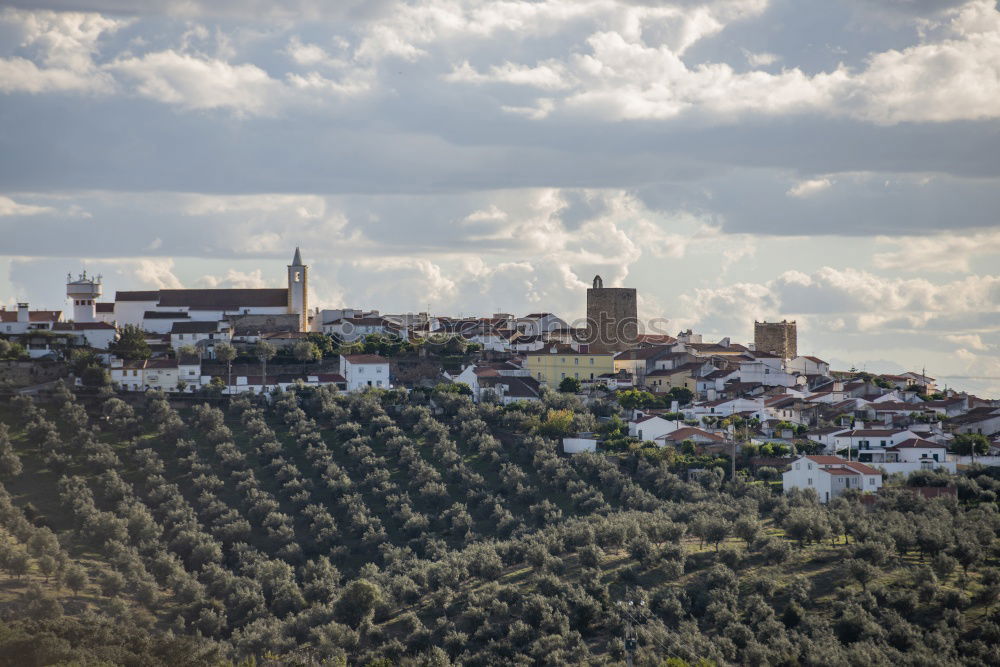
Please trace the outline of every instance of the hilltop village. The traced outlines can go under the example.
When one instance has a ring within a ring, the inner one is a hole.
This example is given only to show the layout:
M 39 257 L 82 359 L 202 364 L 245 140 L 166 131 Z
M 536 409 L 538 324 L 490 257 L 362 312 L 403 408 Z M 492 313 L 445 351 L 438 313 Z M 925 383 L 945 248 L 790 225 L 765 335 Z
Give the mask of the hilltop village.
M 28 303 L 0 313 L 0 567 L 0 651 L 7 664 L 239 665 L 457 665 L 1000 664 L 1000 513 L 1000 403 L 941 387 L 923 371 L 888 375 L 834 369 L 820 357 L 800 353 L 796 321 L 754 322 L 753 342 L 707 341 L 693 331 L 666 333 L 637 320 L 635 289 L 605 286 L 598 275 L 586 293 L 586 320 L 573 323 L 548 312 L 470 318 L 309 307 L 309 268 L 296 249 L 282 289 L 170 289 L 117 292 L 105 301 L 101 276 L 67 276 L 68 312 L 31 310 Z
M 287 287 L 274 289 L 168 289 L 115 292 L 113 300 L 104 300 L 101 276 L 66 276 L 70 311 L 31 310 L 28 303 L 0 311 L 0 353 L 5 365 L 1 388 L 22 393 L 42 392 L 60 377 L 81 388 L 111 385 L 122 393 L 151 391 L 198 396 L 265 394 L 294 387 L 328 386 L 344 392 L 446 387 L 480 401 L 503 405 L 541 401 L 545 391 L 575 394 L 586 402 L 612 402 L 621 409 L 621 427 L 562 433 L 564 453 L 652 446 L 724 457 L 750 472 L 765 468 L 783 471 L 785 488 L 812 488 L 823 503 L 849 489 L 877 493 L 885 475 L 926 470 L 954 473 L 966 464 L 1000 465 L 1000 402 L 942 388 L 922 371 L 888 375 L 833 369 L 820 357 L 799 353 L 795 321 L 754 322 L 754 342 L 706 341 L 694 331 L 649 333 L 637 318 L 635 289 L 605 287 L 599 275 L 587 291 L 586 322 L 570 324 L 552 312 L 460 318 L 428 313 L 384 314 L 369 308 L 310 309 L 308 270 L 297 247 L 287 270 Z

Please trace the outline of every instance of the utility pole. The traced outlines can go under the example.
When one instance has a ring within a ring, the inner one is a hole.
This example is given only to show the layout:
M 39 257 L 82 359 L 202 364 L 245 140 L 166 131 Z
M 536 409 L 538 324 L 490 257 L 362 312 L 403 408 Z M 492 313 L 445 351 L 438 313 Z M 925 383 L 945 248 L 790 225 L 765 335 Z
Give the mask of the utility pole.
M 632 587 L 626 588 L 625 600 L 619 602 L 624 628 L 624 635 L 623 639 L 625 650 L 627 667 L 633 667 L 634 661 L 634 655 L 638 647 L 636 624 L 644 621 L 645 615 L 645 609 L 644 602 L 641 597 L 633 594 Z

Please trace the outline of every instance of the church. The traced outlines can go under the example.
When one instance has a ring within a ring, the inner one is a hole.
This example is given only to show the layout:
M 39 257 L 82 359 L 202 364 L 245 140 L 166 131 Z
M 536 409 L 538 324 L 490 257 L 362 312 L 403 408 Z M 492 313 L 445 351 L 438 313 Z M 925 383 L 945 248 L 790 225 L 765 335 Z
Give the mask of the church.
M 172 289 L 125 291 L 116 291 L 114 302 L 101 302 L 102 287 L 101 278 L 82 274 L 74 281 L 70 275 L 67 281 L 67 297 L 73 301 L 73 320 L 78 323 L 89 322 L 103 322 L 117 326 L 134 325 L 152 333 L 168 333 L 179 328 L 190 327 L 190 323 L 215 323 L 263 317 L 270 322 L 283 322 L 291 331 L 310 331 L 312 327 L 308 304 L 308 267 L 302 261 L 300 250 L 296 247 L 292 262 L 287 268 L 287 287 L 251 289 Z

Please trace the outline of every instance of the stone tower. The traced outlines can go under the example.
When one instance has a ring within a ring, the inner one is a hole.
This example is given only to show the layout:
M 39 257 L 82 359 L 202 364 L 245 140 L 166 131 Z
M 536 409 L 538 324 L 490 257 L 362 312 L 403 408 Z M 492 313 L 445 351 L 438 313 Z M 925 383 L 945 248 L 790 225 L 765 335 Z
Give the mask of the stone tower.
M 299 314 L 299 331 L 309 331 L 308 310 L 308 267 L 303 264 L 299 248 L 296 247 L 292 263 L 288 267 L 288 312 Z
M 102 279 L 101 275 L 88 277 L 84 270 L 77 279 L 73 280 L 71 273 L 67 275 L 66 297 L 73 301 L 73 321 L 78 322 L 96 322 L 96 304 L 102 295 Z
M 785 359 L 791 359 L 797 357 L 797 328 L 796 321 L 788 321 L 784 320 L 780 322 L 754 322 L 754 343 L 756 351 L 774 354 Z
M 593 281 L 593 287 L 587 290 L 587 338 L 592 352 L 616 352 L 632 348 L 638 343 L 638 326 L 636 290 L 632 288 L 605 288 L 601 277 L 597 274 Z

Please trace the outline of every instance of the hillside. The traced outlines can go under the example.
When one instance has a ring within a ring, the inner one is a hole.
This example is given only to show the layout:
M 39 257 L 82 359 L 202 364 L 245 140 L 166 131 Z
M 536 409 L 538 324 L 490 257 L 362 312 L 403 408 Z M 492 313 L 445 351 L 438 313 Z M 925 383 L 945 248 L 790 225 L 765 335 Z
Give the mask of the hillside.
M 299 665 L 340 659 L 350 664 L 605 664 L 622 662 L 633 641 L 635 663 L 874 664 L 1000 664 L 997 481 L 980 469 L 962 481 L 960 498 L 927 500 L 898 489 L 871 506 L 847 496 L 824 508 L 805 495 L 778 496 L 770 485 L 744 478 L 725 480 L 720 467 L 686 482 L 674 460 L 649 451 L 564 457 L 544 434 L 555 419 L 591 428 L 595 417 L 573 397 L 547 393 L 545 405 L 475 405 L 455 393 L 397 391 L 342 396 L 324 389 L 282 394 L 270 404 L 246 397 L 213 405 L 171 402 L 154 393 L 132 401 L 111 394 L 76 396 L 62 386 L 49 401 L 18 399 L 0 408 L 0 531 L 0 561 L 7 575 L 0 584 L 0 664 L 50 664 L 75 658 L 124 664 L 217 664 L 223 660 Z

